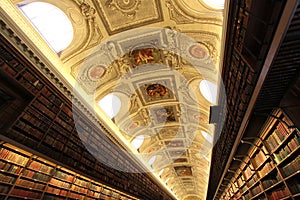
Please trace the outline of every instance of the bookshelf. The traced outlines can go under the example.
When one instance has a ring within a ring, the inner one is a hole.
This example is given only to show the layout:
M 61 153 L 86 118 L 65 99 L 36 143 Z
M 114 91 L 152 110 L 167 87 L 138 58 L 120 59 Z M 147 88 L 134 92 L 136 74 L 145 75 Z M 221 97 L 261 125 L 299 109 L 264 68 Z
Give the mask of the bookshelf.
M 259 139 L 254 142 L 248 156 L 244 157 L 238 170 L 234 171 L 234 175 L 226 186 L 222 195 L 221 194 L 221 199 L 243 199 L 247 200 L 254 199 L 260 199 L 277 200 L 281 199 L 294 200 L 300 199 L 300 156 L 299 152 L 300 146 L 300 132 L 281 110 L 275 110 L 265 125 Z
M 89 199 L 120 199 L 133 200 L 137 198 L 102 184 L 66 168 L 50 162 L 42 158 L 20 149 L 10 144 L 1 142 L 0 149 L 0 199 L 16 199 L 20 198 L 29 199 Z
M 168 199 L 173 199 L 168 192 L 161 189 L 156 182 L 150 178 L 148 174 L 138 173 L 128 173 L 116 170 L 102 163 L 109 160 L 113 163 L 121 163 L 124 171 L 134 171 L 137 167 L 136 165 L 126 153 L 114 146 L 112 141 L 106 136 L 106 129 L 100 124 L 93 122 L 80 111 L 43 75 L 25 58 L 0 36 L 0 82 L 3 89 L 9 89 L 16 93 L 24 92 L 27 98 L 19 97 L 19 104 L 22 106 L 17 107 L 12 104 L 6 106 L 8 110 L 17 109 L 16 114 L 11 118 L 11 112 L 1 112 L 1 119 L 8 121 L 5 127 L 1 129 L 0 138 L 5 141 L 17 146 L 23 145 L 28 148 L 31 153 L 36 152 L 40 155 L 46 155 L 49 159 L 54 160 L 68 167 L 81 175 L 91 177 L 98 182 L 137 197 L 145 199 L 157 199 L 161 197 Z M 63 183 L 55 174 L 46 174 L 42 172 L 35 172 L 29 165 L 24 170 L 24 177 L 20 178 L 23 183 L 27 181 L 35 174 L 37 184 L 31 183 L 35 186 L 42 187 L 41 184 L 46 187 L 42 190 L 42 196 L 47 196 L 47 199 L 65 199 L 65 195 L 71 195 L 75 198 L 84 193 L 92 195 L 85 195 L 85 198 L 108 198 L 107 194 L 103 194 L 97 190 L 86 190 L 85 186 L 75 183 L 69 187 L 65 180 Z M 7 190 L 12 193 L 10 180 L 15 183 L 13 177 L 7 181 L 5 177 L 5 186 L 1 187 L 1 193 L 7 194 Z M 57 181 L 57 185 L 61 185 L 58 189 L 51 181 L 42 182 L 44 178 L 48 178 L 52 181 Z M 16 186 L 14 192 L 24 190 L 22 186 Z M 85 147 L 82 141 L 87 139 L 91 142 Z M 97 158 L 90 154 L 88 150 L 96 152 L 98 156 Z M 1 177 L 7 174 L 9 172 L 1 172 Z M 61 194 L 59 198 L 54 195 Z M 109 198 L 120 198 L 110 196 Z M 5 81 L 1 78 L 5 76 Z M 19 91 L 14 91 L 16 87 Z M 81 178 L 77 177 L 74 181 Z M 52 170 L 59 171 L 56 168 Z

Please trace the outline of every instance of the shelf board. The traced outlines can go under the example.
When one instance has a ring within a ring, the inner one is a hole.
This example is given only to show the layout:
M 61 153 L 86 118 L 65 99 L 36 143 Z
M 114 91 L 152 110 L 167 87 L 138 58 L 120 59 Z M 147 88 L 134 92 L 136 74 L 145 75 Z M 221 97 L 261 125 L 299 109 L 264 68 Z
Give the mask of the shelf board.
M 277 186 L 281 184 L 283 184 L 283 180 L 281 180 L 271 186 L 267 188 L 264 188 L 265 193 L 266 192 L 270 190 L 271 190 Z
M 264 193 L 263 189 L 262 191 L 261 191 L 257 194 L 254 196 L 250 198 L 253 199 L 254 199 Z
M 276 148 L 272 150 L 271 154 L 275 154 L 275 152 L 276 152 L 281 148 L 282 148 L 283 145 L 287 143 L 292 136 L 294 136 L 295 130 L 294 128 L 294 130 L 290 132 L 287 136 L 288 137 L 285 137 L 283 141 L 280 142 Z
M 296 155 L 296 154 L 300 149 L 300 144 L 297 148 L 288 155 L 276 165 L 279 167 L 280 165 L 284 165 L 282 164 L 284 163 L 291 157 L 295 155 Z

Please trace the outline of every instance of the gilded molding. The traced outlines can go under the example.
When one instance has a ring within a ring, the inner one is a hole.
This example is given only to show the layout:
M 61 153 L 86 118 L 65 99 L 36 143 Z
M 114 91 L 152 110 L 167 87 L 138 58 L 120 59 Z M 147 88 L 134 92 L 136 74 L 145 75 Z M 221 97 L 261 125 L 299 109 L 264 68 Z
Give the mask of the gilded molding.
M 194 24 L 196 21 L 196 23 L 205 24 L 210 24 L 220 26 L 222 26 L 222 19 L 219 19 L 215 17 L 207 17 L 207 14 L 203 14 L 203 18 L 202 16 L 196 17 L 192 16 L 185 12 L 177 6 L 175 2 L 171 0 L 166 0 L 166 7 L 167 7 L 169 11 L 170 19 L 177 23 L 178 24 Z
M 105 5 L 114 10 L 117 10 L 124 14 L 125 16 L 130 17 L 135 17 L 138 9 L 141 4 L 141 0 L 106 0 Z

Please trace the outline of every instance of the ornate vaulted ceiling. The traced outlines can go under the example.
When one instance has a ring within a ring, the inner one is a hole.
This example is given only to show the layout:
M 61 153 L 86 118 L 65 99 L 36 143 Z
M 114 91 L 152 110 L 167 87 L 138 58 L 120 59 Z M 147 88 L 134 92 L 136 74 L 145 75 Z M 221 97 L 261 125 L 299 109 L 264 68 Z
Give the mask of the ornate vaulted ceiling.
M 103 125 L 114 132 L 113 137 L 117 138 L 121 144 L 127 146 L 127 153 L 137 157 L 146 167 L 171 193 L 179 199 L 205 199 L 208 182 L 210 163 L 210 151 L 213 145 L 212 141 L 214 129 L 214 125 L 209 123 L 210 107 L 215 104 L 209 101 L 199 89 L 201 81 L 206 80 L 218 85 L 222 85 L 219 79 L 219 66 L 221 59 L 221 45 L 223 18 L 223 10 L 211 7 L 202 0 L 101 0 L 41 0 L 51 3 L 63 11 L 71 21 L 74 31 L 74 36 L 70 46 L 58 53 L 54 52 L 19 10 L 17 6 L 26 4 L 33 1 L 11 1 L 7 0 L 3 3 L 2 8 L 19 31 L 25 33 L 23 40 L 28 42 L 31 46 L 52 68 L 52 73 L 56 74 L 67 87 L 72 89 L 77 99 L 83 102 L 87 108 L 95 111 Z M 120 105 L 120 111 L 110 118 L 104 112 L 97 103 L 109 94 L 113 94 L 121 102 L 110 101 L 114 109 Z M 138 139 L 142 140 L 140 146 L 135 148 L 134 142 Z M 92 142 L 83 139 L 84 143 Z

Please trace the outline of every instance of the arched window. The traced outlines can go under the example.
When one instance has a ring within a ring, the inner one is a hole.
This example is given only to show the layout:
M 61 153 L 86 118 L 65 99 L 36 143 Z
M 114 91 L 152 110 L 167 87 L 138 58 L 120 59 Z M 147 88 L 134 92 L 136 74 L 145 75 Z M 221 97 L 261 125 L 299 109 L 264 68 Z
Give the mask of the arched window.
M 214 104 L 216 104 L 217 100 L 216 97 L 217 99 L 217 88 L 216 84 L 215 84 L 211 82 L 206 80 L 202 80 L 199 85 L 200 91 L 201 93 L 205 98 L 206 99 L 211 103 Z
M 73 35 L 74 33 L 71 21 L 69 19 L 64 12 L 55 6 L 51 4 L 43 2 L 33 2 L 28 4 L 19 4 L 18 6 L 19 8 L 34 26 L 38 31 L 41 35 L 52 48 L 56 53 L 58 53 L 63 50 L 69 46 L 73 39 Z
M 158 174 L 158 176 L 161 176 L 164 171 L 164 169 L 161 169 Z
M 121 106 L 121 102 L 118 96 L 117 96 L 113 94 L 108 94 L 99 101 L 98 104 L 101 108 L 111 119 L 117 115 L 120 110 Z
M 143 144 L 144 140 L 144 135 L 140 135 L 136 137 L 131 143 L 131 144 L 135 149 L 139 149 L 142 144 Z
M 202 135 L 208 142 L 212 144 L 213 143 L 213 139 L 211 135 L 204 131 L 201 131 Z
M 222 9 L 224 8 L 224 4 L 225 0 L 204 0 L 204 3 L 208 5 L 208 6 L 213 8 L 216 9 Z
M 156 160 L 156 156 L 153 156 L 149 159 L 148 164 L 150 167 L 154 162 Z

